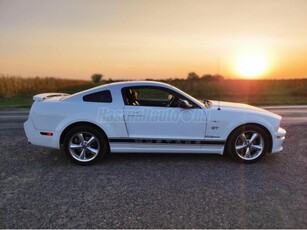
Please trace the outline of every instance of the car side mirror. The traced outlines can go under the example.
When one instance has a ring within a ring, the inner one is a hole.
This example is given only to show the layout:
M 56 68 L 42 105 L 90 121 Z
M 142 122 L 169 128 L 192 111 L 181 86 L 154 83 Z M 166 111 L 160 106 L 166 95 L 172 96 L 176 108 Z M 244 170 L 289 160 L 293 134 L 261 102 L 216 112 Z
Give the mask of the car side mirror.
M 192 105 L 190 104 L 189 103 L 187 100 L 179 100 L 179 107 L 185 109 L 192 108 Z

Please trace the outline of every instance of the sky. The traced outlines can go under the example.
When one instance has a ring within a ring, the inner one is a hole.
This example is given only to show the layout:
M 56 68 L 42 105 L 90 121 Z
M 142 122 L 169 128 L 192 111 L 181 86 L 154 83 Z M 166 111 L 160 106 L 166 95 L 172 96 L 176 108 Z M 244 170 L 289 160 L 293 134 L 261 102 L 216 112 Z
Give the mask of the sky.
M 185 78 L 189 72 L 195 72 L 201 76 L 205 74 L 220 74 L 227 78 L 267 78 L 271 79 L 298 78 L 307 78 L 307 0 L 142 0 L 0 0 L 0 75 L 39 76 L 50 76 L 66 78 L 87 79 L 94 73 L 102 73 L 105 78 L 122 79 L 137 79 Z

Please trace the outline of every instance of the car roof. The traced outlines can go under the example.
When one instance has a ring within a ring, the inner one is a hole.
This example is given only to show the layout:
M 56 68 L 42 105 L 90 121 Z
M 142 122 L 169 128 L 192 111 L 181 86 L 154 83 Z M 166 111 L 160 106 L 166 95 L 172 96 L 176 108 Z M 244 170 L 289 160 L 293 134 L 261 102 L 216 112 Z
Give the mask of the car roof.
M 105 86 L 111 86 L 109 87 L 116 86 L 127 87 L 144 85 L 149 86 L 164 86 L 171 87 L 171 85 L 164 83 L 156 81 L 124 81 L 122 82 L 116 82 L 104 85 Z
M 95 87 L 82 91 L 78 92 L 67 97 L 66 99 L 71 99 L 77 97 L 82 96 L 89 93 L 94 93 L 103 90 L 112 90 L 116 88 L 130 87 L 141 86 L 160 86 L 168 88 L 173 88 L 171 85 L 164 83 L 156 81 L 123 81 L 119 82 L 115 82 L 102 85 Z

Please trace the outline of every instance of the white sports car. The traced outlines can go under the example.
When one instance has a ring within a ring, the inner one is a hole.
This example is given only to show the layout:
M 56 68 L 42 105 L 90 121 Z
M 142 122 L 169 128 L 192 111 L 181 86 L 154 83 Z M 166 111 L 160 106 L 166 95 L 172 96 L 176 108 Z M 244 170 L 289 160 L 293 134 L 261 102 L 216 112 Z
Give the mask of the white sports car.
M 59 93 L 50 93 L 40 94 L 33 97 L 34 101 L 28 119 L 24 124 L 25 133 L 31 144 L 64 150 L 69 159 L 76 163 L 85 165 L 93 163 L 104 156 L 109 152 L 130 152 L 183 153 L 206 153 L 221 154 L 228 153 L 236 160 L 247 163 L 257 161 L 266 153 L 277 153 L 283 149 L 282 144 L 285 138 L 286 131 L 280 127 L 281 116 L 259 108 L 243 104 L 212 101 L 200 101 L 170 85 L 158 82 L 148 81 L 132 81 L 107 84 L 71 95 Z

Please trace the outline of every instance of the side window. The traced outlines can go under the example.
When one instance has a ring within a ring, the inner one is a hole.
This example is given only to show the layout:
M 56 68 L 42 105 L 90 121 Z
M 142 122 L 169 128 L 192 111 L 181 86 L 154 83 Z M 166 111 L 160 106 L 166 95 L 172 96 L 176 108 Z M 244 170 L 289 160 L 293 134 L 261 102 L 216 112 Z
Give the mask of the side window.
M 170 98 L 170 91 L 166 89 L 155 87 L 143 86 L 145 87 L 139 87 L 125 88 L 122 90 L 123 94 L 124 101 L 126 105 L 135 106 L 146 106 L 165 107 L 169 106 Z
M 106 91 L 102 91 L 86 95 L 83 97 L 83 101 L 88 102 L 95 102 L 106 103 L 110 103 L 112 102 L 112 98 L 111 93 L 109 90 L 104 90 Z
M 138 100 L 146 100 L 161 101 L 165 100 L 166 102 L 168 99 L 168 97 L 169 93 L 163 90 L 154 88 L 138 88 L 140 89 L 136 89 L 133 91 L 137 92 L 138 98 Z
M 190 104 L 191 108 L 200 108 L 196 104 L 190 101 L 183 96 L 169 89 L 165 89 L 161 87 L 140 86 L 136 86 L 138 87 L 124 88 L 123 87 L 122 92 L 123 98 L 125 105 L 134 106 L 168 107 L 180 107 L 181 100 L 186 100 Z

